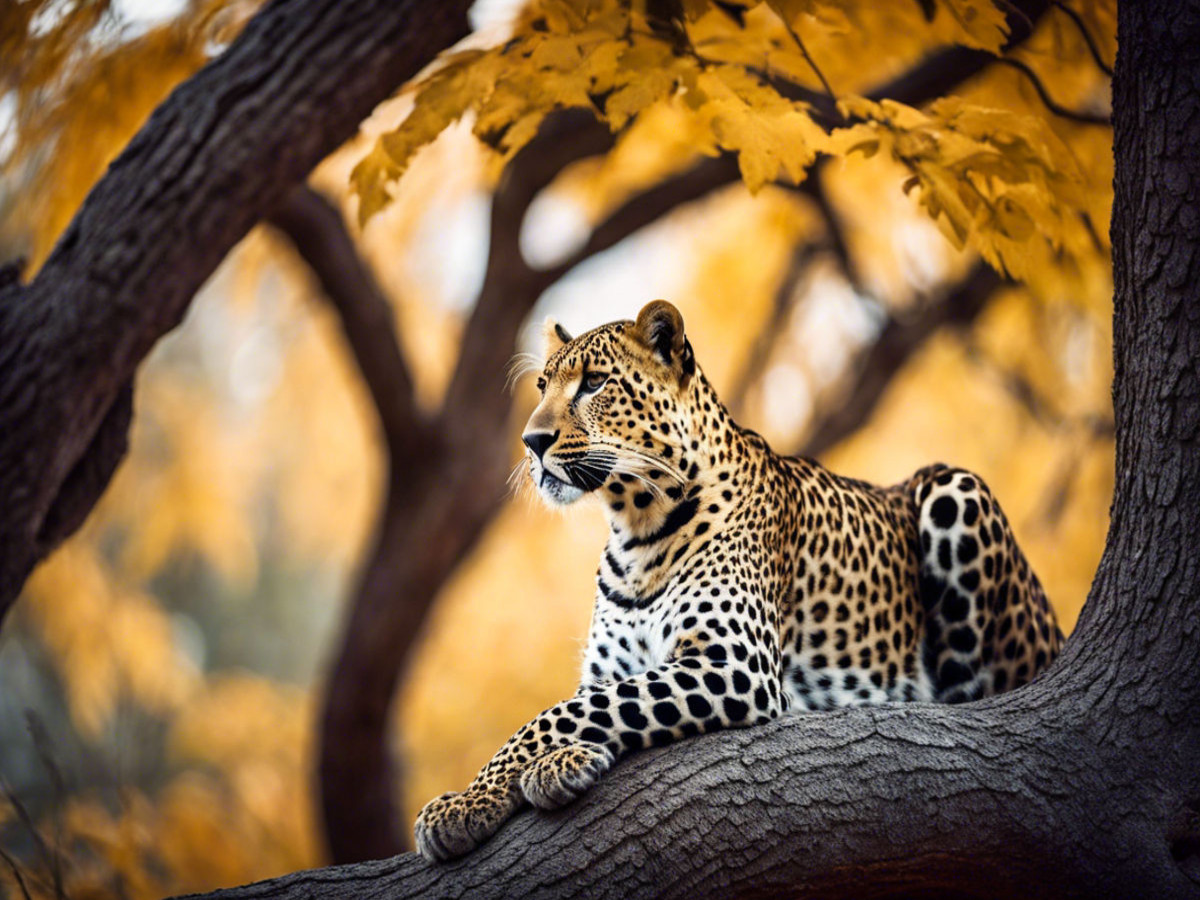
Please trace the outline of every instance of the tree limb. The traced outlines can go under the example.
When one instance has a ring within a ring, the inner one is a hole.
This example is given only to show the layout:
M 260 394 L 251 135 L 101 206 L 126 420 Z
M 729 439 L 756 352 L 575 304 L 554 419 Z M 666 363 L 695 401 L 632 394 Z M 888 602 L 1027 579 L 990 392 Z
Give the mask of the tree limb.
M 666 179 L 627 200 L 596 226 L 585 243 L 564 261 L 539 273 L 547 287 L 587 260 L 609 249 L 641 229 L 652 224 L 670 212 L 739 180 L 740 176 L 735 156 L 727 152 L 715 157 L 702 159 L 691 167 Z
M 182 85 L 165 101 L 96 185 L 34 280 L 23 288 L 12 282 L 0 288 L 0 616 L 11 605 L 33 565 L 86 514 L 86 505 L 100 495 L 114 466 L 103 452 L 118 442 L 97 435 L 154 342 L 181 321 L 190 299 L 230 248 L 326 155 L 351 136 L 368 112 L 445 47 L 466 34 L 467 0 L 430 4 L 409 0 L 275 0 L 256 15 L 225 53 Z
M 1076 26 L 1084 40 L 1097 66 L 1106 75 L 1111 78 L 1113 74 L 1112 67 L 1106 63 L 1095 40 L 1080 15 L 1061 0 L 1052 0 L 1052 5 L 1069 17 Z
M 485 278 L 476 307 L 465 331 L 456 367 L 448 389 L 440 422 L 447 428 L 460 421 L 476 421 L 476 416 L 467 410 L 500 416 L 499 427 L 507 417 L 509 402 L 498 404 L 479 385 L 499 386 L 505 384 L 504 370 L 512 356 L 519 327 L 542 292 L 559 277 L 556 273 L 532 269 L 520 251 L 520 233 L 527 212 L 534 199 L 571 163 L 607 152 L 613 145 L 613 135 L 587 111 L 571 110 L 550 117 L 539 133 L 536 143 L 504 172 L 493 198 Z
M 1000 57 L 997 61 L 1014 69 L 1023 74 L 1034 88 L 1044 106 L 1053 114 L 1062 118 L 1082 124 L 1111 126 L 1111 119 L 1106 115 L 1074 110 L 1062 106 L 1051 98 L 1037 73 L 1027 64 L 1014 58 Z
M 797 243 L 793 248 L 786 267 L 774 294 L 771 312 L 745 354 L 744 361 L 734 378 L 726 403 L 736 418 L 744 408 L 746 399 L 751 389 L 762 377 L 767 368 L 780 337 L 785 333 L 788 320 L 799 296 L 798 285 L 813 261 L 823 249 L 821 244 L 808 241 Z
M 388 486 L 375 543 L 364 566 L 339 651 L 330 674 L 321 721 L 319 775 L 324 828 L 333 860 L 346 861 L 391 855 L 408 846 L 408 829 L 401 829 L 391 792 L 396 781 L 388 734 L 389 713 L 396 687 L 427 613 L 446 578 L 475 543 L 502 503 L 509 462 L 507 427 L 513 397 L 503 390 L 504 368 L 513 353 L 520 326 L 545 287 L 544 276 L 527 266 L 519 250 L 519 231 L 531 202 L 569 162 L 608 150 L 613 137 L 588 114 L 573 112 L 550 118 L 535 139 L 517 155 L 504 174 L 493 198 L 487 268 L 481 293 L 465 327 L 456 367 L 441 407 L 428 424 L 428 443 L 411 459 L 390 458 Z
M 873 413 L 897 371 L 906 364 L 931 335 L 946 325 L 965 326 L 977 317 L 995 291 L 1007 282 L 989 266 L 979 260 L 959 284 L 947 290 L 941 299 L 927 303 L 916 314 L 904 318 L 890 316 L 876 340 L 859 360 L 856 373 L 842 400 L 815 418 L 810 431 L 796 455 L 817 456 L 856 431 Z
M 814 164 L 803 183 L 788 187 L 811 200 L 823 222 L 825 233 L 823 242 L 803 241 L 795 246 L 774 295 L 771 313 L 752 343 L 728 393 L 727 404 L 735 413 L 743 408 L 750 389 L 762 377 L 780 337 L 785 333 L 787 321 L 799 297 L 797 287 L 814 259 L 823 251 L 831 252 L 846 280 L 858 291 L 860 287 L 857 269 L 853 262 L 841 217 L 832 204 L 825 189 L 821 174 L 827 158 L 823 157 Z
M 984 51 L 960 46 L 953 46 L 933 52 L 918 63 L 886 83 L 864 93 L 865 98 L 875 101 L 889 99 L 912 106 L 918 106 L 951 92 L 998 60 L 1003 58 Z M 1009 36 L 1000 54 L 1008 53 L 1026 42 L 1048 8 L 1048 0 L 1013 0 L 1005 3 Z M 808 103 L 813 120 L 827 129 L 845 124 L 830 96 L 772 77 L 771 82 L 783 96 Z
M 337 311 L 351 351 L 376 408 L 390 458 L 401 463 L 414 457 L 424 437 L 424 425 L 416 410 L 413 382 L 395 330 L 395 318 L 390 304 L 369 268 L 358 253 L 340 212 L 328 199 L 305 185 L 294 190 L 267 220 L 288 238 L 314 275 Z
M 667 179 L 628 200 L 594 229 L 587 242 L 566 260 L 544 271 L 545 287 L 555 282 L 575 267 L 660 218 L 664 213 L 741 179 L 734 154 L 723 153 L 716 157 L 702 159 L 690 168 Z M 887 98 L 911 105 L 922 105 L 958 87 L 982 71 L 998 58 L 983 51 L 954 47 L 935 52 L 906 72 L 868 92 L 866 97 L 877 100 Z M 1026 41 L 1046 9 L 1045 0 L 1026 0 L 1012 4 L 1008 20 L 1011 35 L 1003 51 L 1013 50 Z M 856 275 L 836 216 L 823 193 L 813 194 L 830 229 L 833 248 L 849 277 L 854 280 Z M 828 128 L 843 124 L 831 97 L 809 90 L 802 98 L 812 106 L 814 120 Z M 810 181 L 826 163 L 823 156 L 809 171 Z M 808 193 L 807 181 L 796 188 Z
M 1108 771 L 1098 753 L 1104 727 L 1085 706 L 1080 675 L 1059 670 L 1027 688 L 976 704 L 855 709 L 785 717 L 768 725 L 701 737 L 625 760 L 580 801 L 558 812 L 525 811 L 466 859 L 449 865 L 431 864 L 413 854 L 371 864 L 303 873 L 211 895 L 213 900 L 396 897 L 661 898 L 736 897 L 875 898 L 924 894 L 1002 898 L 1137 896 L 1194 896 L 1178 878 L 1163 881 L 1161 833 L 1118 827 L 1121 819 L 1149 806 L 1154 779 L 1141 765 L 1126 773 Z M 1087 784 L 1104 785 L 1103 801 L 1087 795 Z
M 1025 374 L 996 360 L 975 340 L 969 337 L 964 342 L 967 360 L 993 376 L 1010 396 L 1035 421 L 1045 429 L 1064 430 L 1082 426 L 1093 438 L 1111 438 L 1114 433 L 1114 424 L 1111 419 L 1093 414 L 1078 416 L 1064 415 L 1055 405 L 1052 400 L 1044 395 Z

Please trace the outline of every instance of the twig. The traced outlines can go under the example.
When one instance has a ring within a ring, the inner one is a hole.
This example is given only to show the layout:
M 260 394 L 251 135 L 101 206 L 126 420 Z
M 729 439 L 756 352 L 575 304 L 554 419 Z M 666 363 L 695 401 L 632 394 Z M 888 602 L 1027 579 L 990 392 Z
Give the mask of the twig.
M 23 875 L 19 863 L 2 847 L 0 847 L 0 858 L 9 866 L 21 892 L 24 900 L 33 900 Z
M 801 54 L 820 82 L 829 98 L 833 103 L 836 111 L 836 95 L 828 81 L 821 70 L 816 64 L 798 33 L 787 20 L 785 16 L 780 15 L 780 19 L 789 34 L 797 45 Z
M 1060 0 L 1051 0 L 1052 4 L 1066 15 L 1074 22 L 1081 34 L 1095 62 L 1102 72 L 1110 78 L 1113 76 L 1113 69 L 1104 60 L 1093 36 L 1080 15 Z
M 825 228 L 825 239 L 819 242 L 807 241 L 796 244 L 775 294 L 771 315 L 754 341 L 731 391 L 729 401 L 732 410 L 736 413 L 742 408 L 752 387 L 761 377 L 789 315 L 798 298 L 796 288 L 815 256 L 824 251 L 831 253 L 849 284 L 861 295 L 862 289 L 857 269 L 852 260 L 841 217 L 831 203 L 820 174 L 828 157 L 822 157 L 811 167 L 808 178 L 798 185 L 779 181 L 778 186 L 806 196 L 817 209 Z
M 997 57 L 996 62 L 1012 67 L 1025 75 L 1034 88 L 1042 102 L 1051 113 L 1060 117 L 1082 124 L 1111 126 L 1110 116 L 1073 110 L 1059 104 L 1050 97 L 1039 77 L 1028 65 L 1019 60 L 1006 57 Z
M 63 827 L 62 816 L 66 801 L 66 789 L 62 773 L 51 752 L 49 735 L 42 721 L 32 709 L 25 710 L 26 724 L 39 760 L 49 776 L 53 791 L 53 812 L 54 832 L 53 851 L 50 857 L 51 874 L 56 899 L 65 900 L 65 894 L 62 863 Z
M 752 386 L 760 380 L 799 297 L 797 287 L 815 257 L 824 248 L 819 243 L 801 242 L 794 247 L 783 275 L 775 291 L 771 313 L 755 337 L 734 380 L 728 399 L 730 408 L 736 416 L 740 414 Z
M 44 863 L 54 879 L 54 889 L 56 898 L 63 898 L 60 870 L 55 861 L 55 855 L 51 851 L 24 804 L 17 796 L 15 792 L 6 780 L 0 779 L 0 789 L 3 793 L 16 814 L 18 820 L 28 833 Z
M 738 181 L 740 177 L 735 155 L 724 153 L 717 157 L 703 159 L 691 168 L 669 178 L 631 198 L 596 226 L 586 243 L 567 259 L 540 273 L 546 287 L 563 277 L 572 269 L 656 221 L 677 207 L 705 196 L 720 188 Z
M 416 410 L 412 379 L 396 333 L 392 308 L 369 267 L 358 253 L 340 212 L 326 197 L 303 185 L 295 189 L 269 217 L 267 221 L 286 236 L 313 273 L 339 317 L 346 339 L 375 405 L 389 450 L 395 457 L 406 458 L 422 429 Z
M 1107 438 L 1115 434 L 1115 425 L 1111 419 L 1092 413 L 1075 416 L 1064 414 L 1039 390 L 1025 374 L 998 361 L 974 340 L 968 337 L 964 341 L 967 359 L 977 366 L 990 372 L 1026 412 L 1042 427 L 1052 430 L 1061 431 L 1082 428 L 1094 438 Z
M 893 377 L 938 329 L 948 325 L 963 327 L 974 321 L 997 290 L 1008 282 L 980 260 L 961 281 L 908 319 L 889 318 L 876 340 L 860 356 L 849 388 L 839 401 L 814 418 L 809 427 L 809 433 L 796 455 L 817 456 L 854 432 L 868 419 L 877 407 Z
M 861 279 L 851 255 L 844 225 L 841 216 L 834 207 L 825 188 L 821 175 L 830 157 L 822 156 L 810 167 L 807 178 L 799 184 L 782 181 L 775 183 L 780 187 L 805 196 L 812 202 L 821 218 L 825 228 L 828 247 L 835 257 L 845 278 L 857 292 L 862 293 Z

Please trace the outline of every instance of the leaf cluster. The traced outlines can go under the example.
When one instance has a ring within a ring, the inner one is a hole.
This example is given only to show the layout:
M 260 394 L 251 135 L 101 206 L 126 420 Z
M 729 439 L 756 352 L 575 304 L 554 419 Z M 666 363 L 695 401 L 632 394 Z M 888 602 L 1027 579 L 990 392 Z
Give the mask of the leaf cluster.
M 452 50 L 411 87 L 413 110 L 399 126 L 379 138 L 350 174 L 362 224 L 389 204 L 394 186 L 416 154 L 456 121 L 467 117 L 475 135 L 491 150 L 497 172 L 534 137 L 547 114 L 562 108 L 586 108 L 620 136 L 658 109 L 668 108 L 684 118 L 695 154 L 735 153 L 743 180 L 752 193 L 773 182 L 798 184 L 819 154 L 843 159 L 884 150 L 911 173 L 906 186 L 956 247 L 971 246 L 999 270 L 1021 277 L 1028 273 L 1022 248 L 1041 240 L 1054 255 L 1079 244 L 1083 178 L 1069 149 L 1039 117 L 946 96 L 923 111 L 892 101 L 871 102 L 849 89 L 836 98 L 800 35 L 800 28 L 834 36 L 867 27 L 868 11 L 849 0 L 782 0 L 723 2 L 708 0 L 535 0 L 520 18 L 510 38 L 493 47 Z M 988 0 L 948 0 L 926 6 L 932 32 L 967 47 L 1001 54 L 1008 35 L 1004 9 Z M 843 64 L 839 82 L 851 79 Z

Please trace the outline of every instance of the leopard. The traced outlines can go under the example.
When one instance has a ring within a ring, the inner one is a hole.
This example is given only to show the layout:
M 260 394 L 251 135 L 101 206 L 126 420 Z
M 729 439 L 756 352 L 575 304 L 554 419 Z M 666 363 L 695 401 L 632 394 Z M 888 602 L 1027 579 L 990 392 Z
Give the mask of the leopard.
M 998 502 L 980 476 L 963 468 L 934 464 L 889 487 L 837 475 L 813 459 L 778 455 L 756 431 L 738 426 L 699 367 L 679 310 L 664 299 L 644 305 L 636 319 L 611 322 L 574 337 L 551 319 L 545 327 L 546 361 L 537 382 L 540 398 L 522 434 L 530 482 L 549 505 L 562 508 L 588 496 L 601 502 L 610 528 L 597 571 L 595 601 L 576 694 L 541 712 L 509 738 L 464 791 L 444 793 L 423 807 L 414 825 L 416 847 L 428 860 L 446 862 L 474 850 L 525 805 L 555 810 L 585 794 L 622 756 L 722 729 L 762 725 L 782 715 L 894 703 L 964 703 L 1021 687 L 1051 666 L 1065 640 L 1046 596 Z

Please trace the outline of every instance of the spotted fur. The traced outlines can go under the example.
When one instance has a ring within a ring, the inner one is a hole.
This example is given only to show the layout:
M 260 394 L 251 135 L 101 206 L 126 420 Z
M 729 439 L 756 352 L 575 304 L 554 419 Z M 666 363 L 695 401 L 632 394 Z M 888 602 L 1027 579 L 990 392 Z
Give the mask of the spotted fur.
M 552 351 L 539 382 L 543 396 L 524 433 L 532 479 L 548 502 L 569 503 L 589 494 L 603 499 L 611 530 L 598 570 L 596 599 L 578 692 L 535 718 L 510 738 L 465 791 L 436 798 L 422 810 L 415 827 L 419 851 L 439 861 L 469 852 L 526 802 L 549 810 L 577 798 L 623 754 L 721 728 L 762 724 L 785 712 L 904 701 L 964 702 L 1020 686 L 1049 666 L 1063 641 L 1054 616 L 996 501 L 978 475 L 940 465 L 922 469 L 900 485 L 882 487 L 834 475 L 812 460 L 776 456 L 760 436 L 734 423 L 697 366 L 677 309 L 656 300 L 633 321 L 611 323 L 573 339 L 557 325 L 546 329 Z

